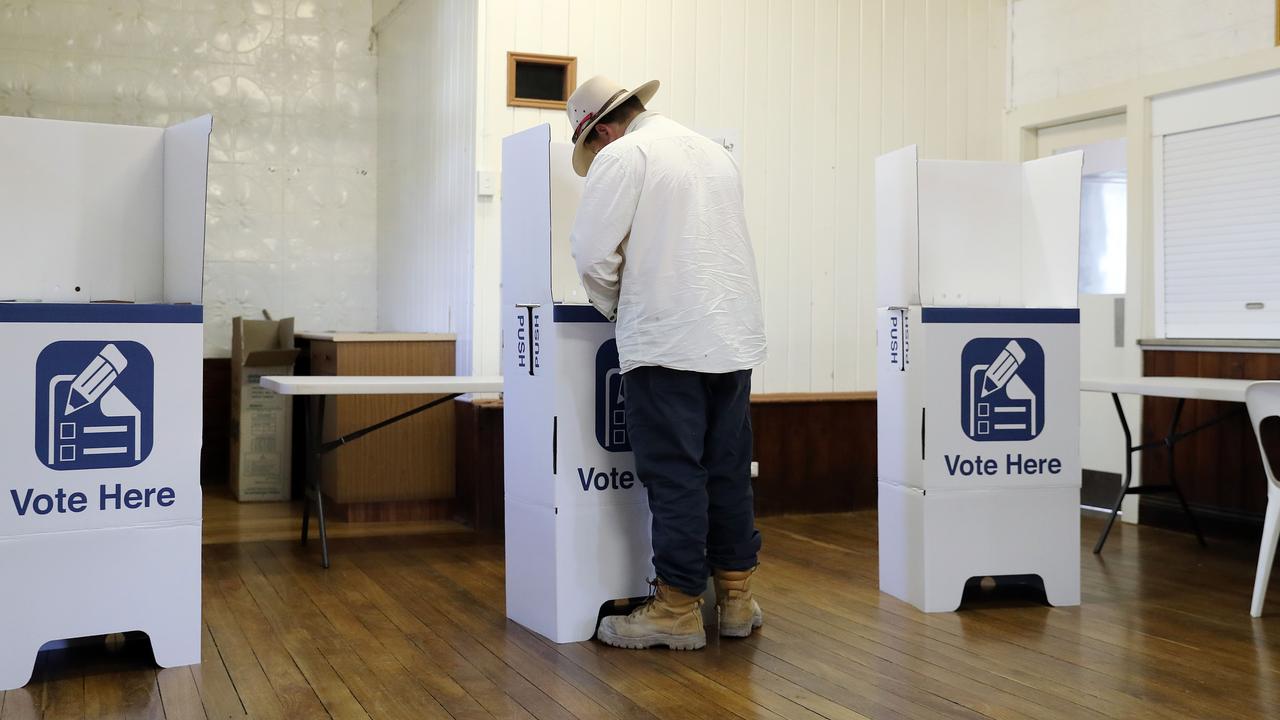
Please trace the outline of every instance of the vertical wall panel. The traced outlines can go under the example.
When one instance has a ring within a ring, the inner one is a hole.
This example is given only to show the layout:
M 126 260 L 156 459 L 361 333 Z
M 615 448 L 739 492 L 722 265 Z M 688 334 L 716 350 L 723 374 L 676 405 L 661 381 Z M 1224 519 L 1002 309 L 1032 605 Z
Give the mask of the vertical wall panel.
M 453 332 L 458 334 L 458 369 L 469 372 L 474 354 L 472 325 L 474 320 L 473 283 L 476 279 L 472 243 L 476 226 L 473 179 L 476 162 L 476 4 L 467 0 L 408 0 L 389 15 L 379 27 L 379 95 L 387 100 L 378 122 L 379 177 L 384 189 L 378 196 L 378 290 L 379 326 L 384 330 Z
M 903 102 L 903 145 L 912 144 L 923 145 L 925 137 L 926 71 L 927 44 L 926 19 L 926 0 L 904 0 L 903 76 L 904 95 Z
M 933 159 L 948 157 L 948 79 L 949 75 L 947 51 L 948 37 L 948 10 L 951 0 L 926 0 L 925 35 L 925 106 L 926 112 L 924 142 L 920 149 L 922 156 Z
M 1001 159 L 1004 141 L 1003 130 L 1003 120 L 1005 109 L 1009 104 L 1007 95 L 1010 66 L 1011 62 L 1007 47 L 1009 10 L 1005 0 L 987 0 L 987 16 L 988 28 L 985 64 L 987 76 L 985 108 L 986 112 L 986 123 L 990 137 L 988 146 L 991 159 Z
M 882 21 L 883 25 L 882 36 L 882 110 L 881 147 L 898 147 L 902 146 L 905 85 L 904 78 L 905 61 L 904 52 L 904 3 L 900 0 L 885 0 L 883 4 Z
M 786 387 L 811 387 L 811 350 L 813 305 L 812 290 L 812 252 L 814 244 L 814 191 L 816 151 L 821 141 L 816 132 L 816 97 L 814 75 L 816 69 L 814 0 L 791 0 L 792 62 L 790 80 L 794 112 L 790 117 L 788 162 L 790 171 L 789 202 L 791 220 L 788 231 L 786 336 L 787 352 Z
M 991 149 L 987 146 L 991 136 L 988 131 L 987 94 L 988 75 L 986 71 L 987 43 L 987 0 L 966 0 L 969 8 L 968 25 L 968 55 L 969 91 L 967 95 L 967 125 L 968 139 L 966 157 L 972 159 L 980 159 L 988 156 Z
M 855 335 L 855 388 L 868 388 L 873 386 L 875 334 L 873 301 L 875 280 L 874 160 L 882 151 L 883 110 L 882 99 L 883 41 L 883 0 L 862 0 L 861 7 L 859 86 L 860 124 L 858 155 L 854 170 L 859 178 L 859 212 L 857 216 L 858 233 L 856 245 L 859 262 L 855 284 L 856 294 L 854 319 Z
M 842 0 L 837 7 L 838 44 L 836 93 L 837 107 L 836 163 L 838 168 L 836 183 L 839 218 L 834 250 L 835 304 L 835 346 L 834 387 L 838 390 L 857 388 L 857 373 L 859 361 L 858 334 L 859 312 L 849 309 L 858 307 L 858 278 L 859 256 L 858 244 L 860 205 L 860 175 L 857 171 L 861 128 L 861 95 L 860 52 L 861 8 L 859 4 Z
M 621 82 L 636 83 L 627 76 L 636 69 L 621 67 L 621 47 L 623 31 L 621 24 L 621 7 L 623 3 L 619 0 L 596 0 L 596 33 L 594 39 L 594 56 L 591 68 L 580 74 L 583 81 L 594 74 L 604 74 Z M 576 52 L 580 53 L 587 48 L 581 48 Z M 530 0 L 520 0 L 525 3 Z
M 722 0 L 698 0 L 690 3 L 685 20 L 692 19 L 697 39 L 694 50 L 694 64 L 691 69 L 694 80 L 693 107 L 694 128 L 718 129 L 721 115 L 721 96 L 722 90 L 720 78 L 723 69 L 719 63 L 721 47 L 723 42 L 723 30 L 721 12 Z M 728 0 L 732 4 L 738 0 Z
M 768 113 L 768 145 L 766 159 L 765 193 L 762 199 L 767 207 L 764 226 L 766 267 L 765 323 L 770 340 L 769 359 L 761 371 L 761 387 L 791 387 L 787 374 L 791 344 L 787 323 L 787 309 L 791 289 L 789 279 L 789 243 L 782 238 L 790 238 L 790 157 L 793 120 L 801 113 L 795 112 L 792 101 L 791 67 L 792 61 L 791 32 L 791 3 L 784 0 L 770 0 L 768 13 L 766 83 L 769 105 L 786 111 Z
M 672 26 L 672 3 L 679 0 L 649 0 L 645 5 L 646 10 L 645 19 L 646 34 L 645 39 L 645 63 L 643 67 L 652 78 L 658 78 L 668 85 L 673 77 Z M 580 67 L 580 77 L 587 77 L 583 73 Z
M 663 111 L 691 126 L 695 125 L 695 73 L 696 51 L 698 44 L 696 15 L 693 11 L 696 6 L 689 0 L 672 0 L 669 24 L 665 27 L 655 27 L 653 32 L 670 34 L 671 61 L 670 76 L 662 79 L 666 89 L 659 105 Z M 620 81 L 634 82 L 621 77 Z
M 837 161 L 835 151 L 835 139 L 840 131 L 837 121 L 838 109 L 838 65 L 831 60 L 837 57 L 838 27 L 837 0 L 817 0 L 814 19 L 814 68 L 813 141 L 814 149 L 812 206 L 813 210 L 812 249 L 809 266 L 812 325 L 809 353 L 810 374 L 809 387 L 810 391 L 831 391 L 834 387 L 836 319 L 836 299 L 834 281 L 836 230 L 841 215 L 837 198 Z
M 750 230 L 762 294 L 767 307 L 772 290 L 769 284 L 768 261 L 765 227 L 767 206 L 763 179 L 766 175 L 769 143 L 770 113 L 760 111 L 762 101 L 761 78 L 766 76 L 768 65 L 768 0 L 746 0 L 745 47 L 741 62 L 745 68 L 745 77 L 751 81 L 745 85 L 743 114 L 735 117 L 741 118 L 743 133 L 742 161 L 748 226 Z M 780 386 L 769 382 L 763 369 L 752 377 L 757 389 Z M 766 334 L 776 334 L 776 330 L 771 330 L 766 316 Z M 726 62 L 739 62 L 732 58 L 727 58 Z
M 771 358 L 755 378 L 757 392 L 848 390 L 874 387 L 874 158 L 882 152 L 914 141 L 927 158 L 996 158 L 1005 97 L 1005 0 L 635 0 L 480 0 L 485 29 L 480 50 L 479 159 L 480 169 L 500 171 L 500 138 L 541 122 L 551 122 L 554 135 L 567 139 L 569 131 L 559 112 L 505 108 L 505 55 L 508 50 L 564 52 L 578 57 L 579 80 L 604 73 L 628 85 L 656 78 L 664 84 L 651 106 L 693 129 L 735 129 L 739 134 L 748 216 L 764 297 Z M 499 198 L 476 200 L 475 287 L 477 332 L 496 340 L 476 345 L 475 372 L 498 372 Z
M 969 61 L 968 38 L 968 0 L 948 0 L 947 5 L 947 120 L 947 156 L 961 160 L 968 157 L 968 96 L 969 86 L 968 67 Z

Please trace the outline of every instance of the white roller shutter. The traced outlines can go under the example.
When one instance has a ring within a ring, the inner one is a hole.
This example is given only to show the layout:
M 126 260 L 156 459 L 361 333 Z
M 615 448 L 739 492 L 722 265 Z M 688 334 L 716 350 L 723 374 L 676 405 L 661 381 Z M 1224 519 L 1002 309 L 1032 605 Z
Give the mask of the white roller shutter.
M 1280 115 L 1166 135 L 1163 139 L 1162 214 L 1162 275 L 1165 336 L 1172 338 L 1280 338 Z

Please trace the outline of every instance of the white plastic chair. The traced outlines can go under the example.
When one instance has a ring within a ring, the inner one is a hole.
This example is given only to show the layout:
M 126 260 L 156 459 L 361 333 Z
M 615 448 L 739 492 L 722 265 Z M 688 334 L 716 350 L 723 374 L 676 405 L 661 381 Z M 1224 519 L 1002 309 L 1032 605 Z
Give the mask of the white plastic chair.
M 1256 618 L 1261 616 L 1271 569 L 1280 535 L 1280 484 L 1262 445 L 1261 424 L 1267 417 L 1280 417 L 1280 381 L 1252 383 L 1246 391 L 1246 404 L 1262 458 L 1262 462 L 1268 481 L 1268 501 L 1251 606 L 1251 615 Z

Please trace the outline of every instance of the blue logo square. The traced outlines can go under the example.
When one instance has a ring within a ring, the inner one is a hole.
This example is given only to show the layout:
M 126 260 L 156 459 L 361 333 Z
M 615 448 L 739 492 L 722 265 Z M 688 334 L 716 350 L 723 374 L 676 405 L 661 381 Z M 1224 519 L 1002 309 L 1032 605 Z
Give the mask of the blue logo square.
M 1027 441 L 1035 438 L 1043 431 L 1045 420 L 1044 396 L 1045 368 L 1044 351 L 1037 341 L 1027 338 L 975 338 L 964 346 L 961 356 L 961 424 L 966 436 L 976 441 Z
M 625 392 L 616 341 L 611 339 L 600 346 L 596 357 L 596 407 L 595 420 L 597 441 L 604 450 L 611 452 L 630 452 L 631 448 L 625 422 Z
M 132 341 L 59 341 L 44 347 L 36 361 L 35 424 L 35 453 L 44 465 L 57 471 L 132 467 L 140 464 L 148 457 L 153 445 L 154 377 L 154 358 L 143 345 Z

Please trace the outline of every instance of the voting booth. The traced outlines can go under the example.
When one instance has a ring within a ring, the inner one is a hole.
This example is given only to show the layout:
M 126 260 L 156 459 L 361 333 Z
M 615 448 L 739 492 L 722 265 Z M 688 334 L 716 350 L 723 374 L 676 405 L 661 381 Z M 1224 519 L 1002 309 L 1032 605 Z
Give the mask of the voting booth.
M 550 125 L 541 125 L 506 138 L 503 144 L 502 237 L 506 602 L 508 617 L 556 642 L 582 641 L 593 637 L 602 606 L 610 601 L 648 595 L 647 577 L 651 577 L 650 518 L 645 491 L 638 480 L 625 426 L 625 399 L 612 324 L 588 303 L 570 252 L 569 236 L 584 181 L 571 170 L 571 144 L 551 142 Z
M 969 578 L 1039 575 L 1051 605 L 1076 605 L 1080 599 L 1079 494 L 1079 314 L 1077 304 L 1078 244 L 1081 153 L 1075 152 L 1020 164 L 918 160 L 914 145 L 879 157 L 876 164 L 877 224 L 877 369 L 880 589 L 929 612 L 956 610 Z
M 48 642 L 136 630 L 148 633 L 159 666 L 176 666 L 200 662 L 201 536 L 200 466 L 203 344 L 201 305 L 208 140 L 213 120 L 206 116 L 166 129 L 0 117 L 0 290 L 0 450 L 0 562 L 5 581 L 0 597 L 0 690 L 18 688 L 30 679 L 38 650 Z

